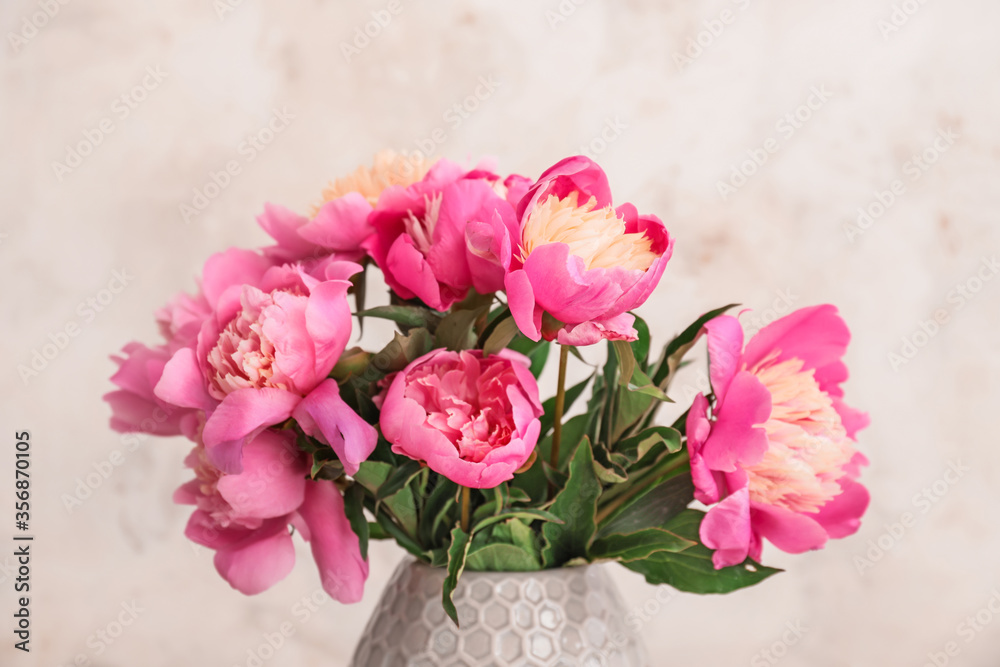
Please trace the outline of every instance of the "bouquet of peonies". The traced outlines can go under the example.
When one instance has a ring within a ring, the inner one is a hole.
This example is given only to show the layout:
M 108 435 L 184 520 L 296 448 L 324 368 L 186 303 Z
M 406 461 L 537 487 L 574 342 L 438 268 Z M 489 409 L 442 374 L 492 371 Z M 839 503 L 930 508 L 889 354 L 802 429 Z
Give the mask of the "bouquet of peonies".
M 443 158 L 430 165 L 417 156 L 382 153 L 374 164 L 332 184 L 310 218 L 270 204 L 257 221 L 277 243 L 255 251 L 232 249 L 208 258 L 197 295 L 181 294 L 156 314 L 165 342 L 151 348 L 134 342 L 125 347 L 112 380 L 119 389 L 107 394 L 115 430 L 186 436 L 196 445 L 185 461 L 195 477 L 176 491 L 175 501 L 196 506 L 185 534 L 215 552 L 215 568 L 235 589 L 258 594 L 286 576 L 294 564 L 293 533 L 309 542 L 326 591 L 342 603 L 360 599 L 368 572 L 367 550 L 370 539 L 393 539 L 419 560 L 447 569 L 442 602 L 454 620 L 453 591 L 463 570 L 526 571 L 613 560 L 657 583 L 697 593 L 724 593 L 762 581 L 778 570 L 759 565 L 763 537 L 785 552 L 800 553 L 856 532 L 869 495 L 855 480 L 867 459 L 855 449 L 855 435 L 868 418 L 842 401 L 848 329 L 832 305 L 801 309 L 765 327 L 747 343 L 730 306 L 707 312 L 653 356 L 647 325 L 630 312 L 651 295 L 672 253 L 674 241 L 660 220 L 626 203 L 614 207 L 605 172 L 585 156 L 563 159 L 534 181 L 519 175 L 501 177 L 485 162 L 470 170 Z M 702 335 L 707 339 L 711 388 L 669 426 L 656 419 L 684 357 Z M 566 388 L 567 357 L 603 340 L 609 341 L 606 363 L 577 385 Z M 399 329 L 380 351 L 350 347 L 355 319 L 384 318 Z M 364 309 L 366 269 L 374 263 L 391 289 L 389 305 Z M 536 383 L 555 341 L 558 345 L 558 391 L 543 403 Z M 590 386 L 586 407 L 570 419 L 563 416 Z

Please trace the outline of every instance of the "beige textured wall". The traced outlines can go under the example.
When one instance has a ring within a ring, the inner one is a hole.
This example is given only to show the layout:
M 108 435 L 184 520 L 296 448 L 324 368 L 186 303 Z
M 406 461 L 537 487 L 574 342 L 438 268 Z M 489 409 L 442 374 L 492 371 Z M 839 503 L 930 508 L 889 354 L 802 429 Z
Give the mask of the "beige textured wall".
M 1000 86 L 999 4 L 988 0 L 927 1 L 889 0 L 510 1 L 504 3 L 401 0 L 401 12 L 348 62 L 341 48 L 386 2 L 232 0 L 220 19 L 218 1 L 47 0 L 59 10 L 35 36 L 25 24 L 45 1 L 7 0 L 0 5 L 0 138 L 3 360 L 0 508 L 0 541 L 9 544 L 13 430 L 31 429 L 34 449 L 34 651 L 14 654 L 8 629 L 12 604 L 9 547 L 0 547 L 2 664 L 56 667 L 82 656 L 98 666 L 245 666 L 248 652 L 288 619 L 296 633 L 266 665 L 299 667 L 343 665 L 400 551 L 389 544 L 374 549 L 368 595 L 357 607 L 323 604 L 305 622 L 291 607 L 319 584 L 306 550 L 292 576 L 265 595 L 244 599 L 214 574 L 209 552 L 194 550 L 181 534 L 189 510 L 170 504 L 187 444 L 146 440 L 71 513 L 59 498 L 125 445 L 106 425 L 111 353 L 131 339 L 154 340 L 151 311 L 179 288 L 189 289 L 204 258 L 227 245 L 264 242 L 253 221 L 266 200 L 305 210 L 328 178 L 345 173 L 383 147 L 411 149 L 441 127 L 436 153 L 456 159 L 493 153 L 506 169 L 532 174 L 588 144 L 609 173 L 616 196 L 660 215 L 678 239 L 675 258 L 644 312 L 660 342 L 707 308 L 738 300 L 759 310 L 834 301 L 855 330 L 848 398 L 874 417 L 860 444 L 873 463 L 864 476 L 874 500 L 861 534 L 802 557 L 765 550 L 766 561 L 789 569 L 764 585 L 723 598 L 675 597 L 663 604 L 636 575 L 615 571 L 658 665 L 917 666 L 954 641 L 952 666 L 993 667 L 1000 656 L 1000 621 L 986 606 L 1000 588 L 1000 460 L 995 419 L 1000 399 L 1000 281 L 989 261 L 1000 249 Z M 188 224 L 178 211 L 230 159 L 242 172 Z M 37 376 L 21 381 L 16 368 L 71 323 L 79 330 Z M 723 200 L 716 184 L 766 143 L 772 150 L 765 165 Z M 267 123 L 276 109 L 294 118 L 253 160 L 239 145 Z M 889 209 L 851 240 L 844 228 L 900 179 Z M 67 174 L 52 166 L 105 119 L 100 144 Z M 142 611 L 110 646 L 96 638 L 134 600 Z M 484 81 L 477 110 L 457 123 L 445 113 Z M 97 311 L 86 300 L 103 298 L 115 271 L 127 273 L 128 285 Z M 894 368 L 887 355 L 901 350 L 904 336 L 921 344 L 914 357 Z M 712 26 L 701 52 L 685 64 L 674 57 Z M 927 337 L 920 326 L 940 309 L 948 320 Z M 880 542 L 889 549 L 867 568 L 858 559 Z M 793 645 L 781 645 L 787 623 L 807 629 Z M 147 77 L 134 110 L 120 101 Z M 780 120 L 811 100 L 796 127 Z M 28 35 L 15 51 L 9 33 Z M 911 160 L 927 151 L 926 172 Z M 911 526 L 889 531 L 908 512 Z

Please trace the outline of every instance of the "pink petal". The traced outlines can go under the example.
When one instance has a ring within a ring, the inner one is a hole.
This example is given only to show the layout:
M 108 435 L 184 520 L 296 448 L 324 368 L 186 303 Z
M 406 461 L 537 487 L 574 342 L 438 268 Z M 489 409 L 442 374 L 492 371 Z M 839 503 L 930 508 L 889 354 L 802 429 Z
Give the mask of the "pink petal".
M 702 450 L 705 463 L 710 469 L 725 472 L 734 472 L 738 466 L 754 465 L 760 461 L 768 447 L 767 435 L 761 425 L 769 418 L 771 411 L 771 394 L 758 378 L 746 371 L 740 371 L 733 378 L 724 404 L 719 405 L 717 420 Z
M 365 581 L 368 575 L 368 562 L 361 558 L 359 542 L 345 514 L 343 499 L 333 482 L 326 480 L 310 482 L 307 486 L 305 501 L 299 512 L 309 529 L 310 546 L 319 570 L 323 587 L 330 596 L 343 603 L 352 603 L 361 600 Z
M 707 341 L 710 365 L 709 369 L 712 389 L 719 401 L 723 402 L 735 374 L 739 371 L 741 362 L 744 336 L 742 328 L 737 318 L 723 314 L 706 323 L 704 329 L 707 333 Z
M 275 388 L 243 388 L 230 393 L 208 418 L 202 435 L 209 460 L 223 472 L 234 474 L 242 471 L 242 449 L 244 444 L 269 426 L 279 424 L 290 417 L 295 407 L 301 400 L 300 396 Z
M 532 285 L 526 273 L 522 270 L 517 270 L 507 274 L 505 281 L 509 307 L 519 330 L 527 337 L 536 342 L 541 339 L 542 312 L 536 305 Z
M 319 385 L 299 403 L 294 412 L 294 416 L 304 432 L 330 445 L 335 451 L 347 474 L 353 475 L 358 471 L 360 464 L 370 456 L 377 443 L 377 431 L 348 406 L 339 395 L 339 389 L 336 380 L 328 379 Z
M 278 261 L 292 261 L 308 257 L 316 251 L 315 247 L 300 235 L 301 228 L 309 222 L 308 218 L 298 214 L 285 207 L 276 204 L 266 203 L 263 213 L 257 217 L 258 224 L 278 243 L 273 248 L 265 248 L 264 252 Z
M 556 338 L 557 342 L 564 345 L 583 346 L 594 344 L 604 340 L 615 340 L 636 341 L 639 333 L 634 328 L 634 316 L 629 313 L 623 313 L 617 316 L 595 321 L 590 321 L 575 325 L 567 325 L 559 330 Z
M 850 407 L 845 404 L 842 399 L 834 396 L 833 401 L 834 409 L 838 412 L 848 436 L 853 439 L 856 439 L 856 433 L 870 424 L 870 418 L 867 413 Z
M 218 402 L 209 395 L 206 386 L 206 380 L 195 356 L 195 351 L 190 348 L 182 348 L 175 353 L 164 367 L 162 376 L 156 386 L 154 392 L 159 399 L 179 407 L 199 409 L 210 412 Z
M 866 488 L 857 482 L 845 477 L 838 481 L 842 489 L 842 493 L 825 504 L 817 514 L 811 516 L 824 528 L 831 538 L 841 538 L 854 534 L 860 528 L 860 519 L 868 507 L 870 500 L 870 495 Z
M 748 556 L 751 532 L 749 491 L 744 487 L 737 490 L 709 510 L 703 519 L 700 529 L 700 537 L 705 546 L 715 550 L 713 557 L 713 565 L 717 569 L 742 563 Z
M 794 512 L 786 508 L 753 502 L 751 506 L 751 518 L 754 532 L 760 536 L 767 539 L 778 548 L 788 553 L 798 553 L 821 548 L 828 539 L 827 531 L 815 520 L 808 515 Z
M 273 265 L 271 261 L 255 252 L 236 248 L 232 248 L 226 251 L 212 255 L 206 262 L 202 273 L 201 284 L 202 289 L 209 303 L 214 306 L 222 294 L 229 288 L 246 284 L 257 284 L 266 271 Z
M 360 193 L 350 192 L 341 197 L 325 203 L 320 209 L 314 219 L 303 226 L 299 231 L 302 238 L 319 246 L 340 251 L 352 251 L 358 249 L 364 241 L 374 233 L 374 229 L 368 222 L 368 217 L 372 210 L 372 206 L 368 202 Z
M 569 254 L 569 246 L 563 243 L 550 243 L 535 249 L 524 262 L 524 270 L 530 279 L 536 303 L 559 320 L 568 324 L 577 324 L 591 320 L 602 319 L 607 315 L 624 292 L 620 281 L 633 279 L 636 272 L 614 269 L 598 269 L 586 270 L 582 259 Z
M 817 380 L 822 380 L 821 374 L 828 375 L 827 382 L 820 382 L 821 389 L 828 390 L 826 385 L 835 380 L 839 382 L 846 377 L 846 369 L 842 369 L 841 359 L 850 340 L 850 332 L 834 306 L 827 304 L 798 310 L 766 326 L 750 340 L 744 353 L 744 359 L 747 368 L 752 368 L 775 350 L 780 350 L 779 361 L 791 358 L 801 359 L 805 362 L 804 369 L 817 369 Z
M 243 472 L 235 475 L 224 475 L 219 479 L 217 487 L 220 494 L 232 508 L 234 513 L 240 517 L 265 519 L 286 515 L 297 510 L 303 501 L 307 474 L 309 470 L 305 457 L 296 447 L 293 435 L 287 431 L 278 432 L 266 430 L 243 446 Z
M 281 520 L 253 532 L 242 542 L 217 551 L 214 560 L 217 571 L 235 589 L 247 595 L 253 595 L 263 592 L 287 576 L 292 570 L 295 560 L 294 546 L 286 525 L 286 519 Z
M 441 290 L 433 271 L 426 259 L 416 248 L 413 239 L 406 235 L 400 235 L 393 243 L 388 252 L 386 262 L 386 278 L 403 298 L 418 297 L 430 307 L 439 310 L 445 310 L 452 304 L 443 305 Z

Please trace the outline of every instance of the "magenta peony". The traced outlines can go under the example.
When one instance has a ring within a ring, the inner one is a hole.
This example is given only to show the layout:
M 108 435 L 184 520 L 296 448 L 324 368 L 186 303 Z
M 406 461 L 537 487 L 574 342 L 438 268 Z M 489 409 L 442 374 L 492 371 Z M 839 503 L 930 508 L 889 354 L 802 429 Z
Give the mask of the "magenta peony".
M 202 437 L 211 463 L 229 473 L 240 472 L 242 446 L 267 427 L 279 424 L 296 415 L 306 432 L 333 446 L 350 475 L 374 448 L 378 434 L 341 400 L 336 382 L 326 378 L 343 351 L 353 328 L 347 296 L 350 276 L 361 269 L 357 264 L 330 259 L 306 272 L 300 264 L 269 266 L 263 271 L 259 255 L 230 253 L 223 261 L 208 260 L 202 280 L 203 292 L 212 311 L 203 321 L 195 342 L 176 351 L 164 368 L 155 389 L 156 398 L 174 406 L 204 411 L 206 420 Z
M 867 459 L 853 447 L 855 433 L 868 424 L 868 416 L 843 404 L 841 384 L 848 376 L 842 359 L 851 335 L 834 306 L 825 305 L 798 310 L 762 329 L 743 350 L 743 331 L 738 321 L 730 316 L 719 316 L 705 325 L 708 341 L 711 386 L 716 399 L 713 406 L 699 393 L 687 418 L 687 435 L 696 499 L 711 506 L 700 528 L 703 544 L 716 550 L 712 560 L 717 568 L 741 563 L 748 555 L 759 562 L 763 537 L 785 552 L 797 553 L 822 547 L 828 538 L 841 538 L 856 532 L 869 501 L 868 491 L 854 480 Z
M 243 447 L 243 471 L 238 474 L 225 474 L 209 462 L 204 446 L 198 445 L 186 459 L 187 466 L 194 470 L 196 477 L 175 491 L 175 502 L 197 506 L 186 528 L 186 535 L 197 543 L 216 551 L 214 562 L 219 574 L 236 589 L 246 594 L 260 593 L 284 578 L 292 569 L 295 559 L 289 525 L 294 525 L 310 543 L 326 591 L 340 602 L 355 602 L 360 600 L 369 565 L 360 556 L 359 542 L 344 513 L 342 495 L 329 480 L 308 480 L 308 457 L 295 447 L 293 434 L 286 431 L 265 430 Z
M 537 384 L 522 356 L 509 350 L 484 358 L 479 350 L 458 352 L 437 350 L 417 359 L 396 375 L 385 396 L 381 411 L 381 427 L 394 452 L 424 462 L 434 471 L 461 485 L 474 488 L 492 488 L 507 480 L 528 460 L 538 440 L 542 410 L 539 400 Z
M 467 243 L 482 256 L 490 253 L 503 268 L 509 305 L 519 329 L 532 340 L 544 338 L 571 345 L 588 345 L 603 340 L 635 340 L 637 334 L 632 325 L 634 317 L 625 312 L 642 304 L 656 286 L 671 255 L 674 241 L 656 216 L 640 216 L 630 203 L 613 208 L 608 181 L 602 169 L 585 156 L 566 158 L 546 171 L 517 204 L 515 226 L 504 225 L 498 216 L 469 227 Z M 490 222 L 491 231 L 482 223 Z
M 364 245 L 385 276 L 386 281 L 396 294 L 404 299 L 418 298 L 432 308 L 443 312 L 464 298 L 474 285 L 481 291 L 494 291 L 502 287 L 502 273 L 496 265 L 469 264 L 466 246 L 466 227 L 470 221 L 499 219 L 513 222 L 514 208 L 504 197 L 508 189 L 495 175 L 480 169 L 469 171 L 454 162 L 442 159 L 433 166 L 422 180 L 407 187 L 393 185 L 383 192 L 369 220 L 376 232 Z M 486 270 L 488 275 L 478 276 L 473 271 Z

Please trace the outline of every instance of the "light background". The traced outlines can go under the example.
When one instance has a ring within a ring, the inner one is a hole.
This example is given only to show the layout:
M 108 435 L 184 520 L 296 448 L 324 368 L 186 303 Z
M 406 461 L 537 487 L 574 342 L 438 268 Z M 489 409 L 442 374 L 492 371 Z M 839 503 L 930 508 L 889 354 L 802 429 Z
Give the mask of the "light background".
M 131 339 L 156 340 L 151 312 L 178 289 L 190 289 L 206 256 L 230 245 L 254 246 L 266 241 L 253 220 L 268 200 L 306 211 L 328 179 L 346 173 L 384 147 L 413 150 L 438 127 L 445 133 L 434 154 L 456 159 L 495 154 L 503 169 L 535 176 L 558 159 L 586 148 L 609 172 L 616 198 L 659 215 L 677 238 L 676 253 L 656 293 L 642 309 L 660 344 L 706 309 L 738 300 L 765 316 L 768 308 L 835 302 L 854 331 L 847 399 L 873 414 L 860 445 L 873 462 L 863 477 L 874 500 L 859 535 L 795 558 L 768 548 L 764 560 L 789 569 L 760 586 L 725 597 L 679 596 L 659 605 L 655 590 L 619 567 L 613 571 L 658 665 L 771 665 L 762 652 L 780 640 L 788 622 L 808 628 L 799 643 L 776 650 L 787 667 L 924 665 L 951 640 L 960 648 L 951 665 L 994 667 L 1000 654 L 1000 617 L 968 635 L 958 625 L 985 607 L 1000 586 L 1000 459 L 996 423 L 1000 397 L 1000 281 L 984 261 L 1000 251 L 1000 44 L 996 38 L 1000 6 L 991 1 L 897 2 L 899 30 L 887 31 L 895 6 L 888 0 L 623 1 L 401 2 L 402 11 L 348 62 L 342 49 L 386 2 L 244 1 L 220 18 L 212 1 L 73 0 L 15 52 L 9 38 L 41 5 L 21 0 L 1 4 L 0 159 L 3 358 L 0 518 L 9 520 L 14 430 L 31 429 L 34 457 L 33 651 L 28 657 L 10 649 L 11 557 L 0 556 L 3 665 L 68 665 L 81 653 L 98 666 L 245 666 L 248 652 L 287 619 L 296 633 L 266 665 L 307 667 L 345 664 L 380 590 L 402 552 L 389 544 L 374 547 L 366 600 L 353 607 L 325 604 L 304 624 L 291 614 L 292 604 L 315 591 L 319 579 L 305 549 L 294 574 L 266 594 L 245 599 L 214 573 L 209 552 L 194 550 L 181 534 L 189 509 L 170 504 L 171 491 L 184 480 L 185 441 L 146 440 L 72 513 L 60 499 L 124 443 L 107 428 L 110 355 Z M 232 158 L 243 171 L 188 224 L 178 211 Z M 736 192 L 723 199 L 716 185 L 773 136 L 780 147 Z M 106 117 L 115 127 L 80 165 L 60 178 L 52 166 Z M 276 108 L 295 118 L 252 162 L 238 152 L 242 140 L 266 124 Z M 23 380 L 16 370 L 71 322 L 81 329 L 38 375 Z M 863 233 L 850 238 L 844 229 L 898 177 L 906 189 Z M 134 600 L 144 611 L 106 651 L 90 635 L 115 620 L 122 604 Z M 143 80 L 146 67 L 161 68 L 167 77 L 122 119 L 111 105 Z M 808 100 L 814 86 L 828 97 L 789 138 L 775 124 Z M 481 77 L 499 83 L 457 127 L 443 115 L 476 91 Z M 98 314 L 78 305 L 102 295 L 116 269 L 133 278 Z M 936 162 L 914 179 L 905 164 L 927 149 Z M 700 33 L 706 47 L 683 67 L 675 60 Z M 892 366 L 905 338 L 922 345 L 911 360 Z M 949 320 L 926 337 L 920 327 L 942 308 Z M 949 128 L 958 138 L 940 154 L 930 147 Z M 969 468 L 952 484 L 941 481 L 954 461 Z M 916 523 L 894 535 L 887 529 L 908 511 Z M 914 497 L 937 482 L 940 498 L 924 505 Z M 958 299 L 959 285 L 980 291 Z

